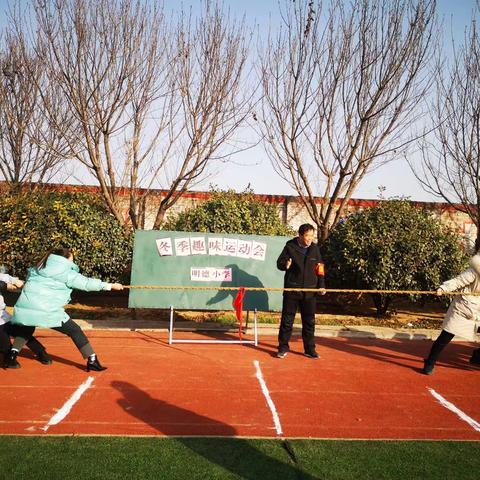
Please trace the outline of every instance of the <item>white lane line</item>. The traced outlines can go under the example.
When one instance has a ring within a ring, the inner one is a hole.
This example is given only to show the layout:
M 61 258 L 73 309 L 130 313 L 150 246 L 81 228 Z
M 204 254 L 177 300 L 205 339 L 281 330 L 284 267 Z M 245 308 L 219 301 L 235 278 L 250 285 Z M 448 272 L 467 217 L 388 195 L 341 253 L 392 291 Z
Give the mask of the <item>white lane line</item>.
M 433 397 L 437 399 L 441 405 L 453 412 L 461 419 L 469 424 L 475 430 L 480 432 L 480 423 L 475 420 L 456 407 L 455 405 L 448 401 L 441 395 L 434 390 L 435 389 L 428 388 Z
M 269 391 L 265 382 L 261 371 L 259 362 L 256 360 L 253 362 L 256 370 L 256 377 L 260 384 L 263 393 L 266 399 L 268 405 L 271 411 L 276 431 L 278 435 L 283 435 L 282 429 L 277 411 L 275 405 L 270 396 Z
M 61 422 L 69 413 L 75 404 L 81 397 L 86 390 L 92 385 L 94 378 L 95 377 L 91 376 L 82 384 L 81 384 L 73 394 L 49 421 L 41 430 L 48 431 L 49 427 L 57 424 Z

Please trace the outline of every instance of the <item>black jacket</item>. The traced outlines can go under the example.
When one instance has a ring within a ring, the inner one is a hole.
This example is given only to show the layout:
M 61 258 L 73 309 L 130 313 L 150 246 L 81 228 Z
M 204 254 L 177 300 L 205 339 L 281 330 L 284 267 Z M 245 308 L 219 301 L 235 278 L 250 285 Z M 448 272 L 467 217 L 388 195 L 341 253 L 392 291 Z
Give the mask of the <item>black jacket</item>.
M 0 281 L 0 293 L 6 292 L 7 290 L 7 283 L 3 281 Z
M 316 270 L 317 264 L 323 264 L 319 248 L 317 244 L 313 243 L 308 248 L 305 256 L 300 247 L 297 238 L 295 238 L 287 242 L 285 246 L 277 260 L 277 268 L 282 271 L 285 271 L 284 284 L 284 288 L 325 288 L 324 274 L 317 275 Z M 292 259 L 292 264 L 287 271 L 286 267 L 288 259 Z M 297 292 L 285 292 L 285 294 L 292 293 Z M 313 294 L 307 293 L 308 297 Z

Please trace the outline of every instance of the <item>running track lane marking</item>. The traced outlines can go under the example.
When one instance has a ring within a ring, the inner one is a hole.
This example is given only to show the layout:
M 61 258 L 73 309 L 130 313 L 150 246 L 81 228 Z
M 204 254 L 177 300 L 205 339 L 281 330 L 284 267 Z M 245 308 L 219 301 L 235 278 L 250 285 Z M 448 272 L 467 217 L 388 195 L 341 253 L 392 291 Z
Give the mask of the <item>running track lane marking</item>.
M 46 432 L 50 427 L 59 423 L 67 416 L 75 404 L 81 397 L 86 390 L 91 387 L 91 386 L 95 377 L 91 376 L 82 384 L 81 384 L 73 394 L 64 404 L 57 412 L 42 429 Z
M 263 377 L 260 367 L 259 361 L 256 360 L 253 362 L 256 370 L 256 377 L 260 384 L 263 393 L 266 399 L 268 405 L 271 411 L 277 435 L 283 435 L 282 429 L 277 411 L 275 405 L 270 396 L 269 391 Z
M 473 429 L 480 432 L 480 423 L 475 420 L 456 407 L 455 405 L 448 401 L 441 395 L 434 390 L 435 389 L 427 388 L 430 392 L 439 402 L 443 406 L 453 412 L 464 421 L 468 423 Z

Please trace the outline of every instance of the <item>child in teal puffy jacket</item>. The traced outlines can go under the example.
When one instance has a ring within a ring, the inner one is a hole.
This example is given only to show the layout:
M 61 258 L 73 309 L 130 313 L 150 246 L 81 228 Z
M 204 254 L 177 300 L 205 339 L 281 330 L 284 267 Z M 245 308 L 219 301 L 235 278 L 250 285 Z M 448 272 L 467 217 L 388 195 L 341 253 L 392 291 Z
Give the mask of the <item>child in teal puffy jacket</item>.
M 69 302 L 72 290 L 77 289 L 86 291 L 123 290 L 123 285 L 116 283 L 107 283 L 97 279 L 85 277 L 79 273 L 79 268 L 73 261 L 73 255 L 70 249 L 62 248 L 48 251 L 35 268 L 30 269 L 21 294 L 15 306 L 11 322 L 18 326 L 19 335 L 15 337 L 11 351 L 6 363 L 7 368 L 18 368 L 17 355 L 26 342 L 33 334 L 36 327 L 51 328 L 70 337 L 82 355 L 87 361 L 87 370 L 99 371 L 107 369 L 99 361 L 90 343 L 78 324 L 71 320 L 65 311 L 65 305 Z

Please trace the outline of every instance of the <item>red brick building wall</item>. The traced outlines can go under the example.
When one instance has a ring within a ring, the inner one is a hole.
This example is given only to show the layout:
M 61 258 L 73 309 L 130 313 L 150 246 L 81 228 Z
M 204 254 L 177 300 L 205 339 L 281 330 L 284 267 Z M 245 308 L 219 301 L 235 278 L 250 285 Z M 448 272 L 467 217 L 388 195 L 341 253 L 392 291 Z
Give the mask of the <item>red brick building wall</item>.
M 420 202 L 412 201 L 413 206 L 426 209 L 439 218 L 443 224 L 447 225 L 459 234 L 466 248 L 472 249 L 476 236 L 476 228 L 468 216 L 446 203 L 434 202 Z M 257 194 L 256 198 L 265 202 L 276 204 L 279 216 L 286 223 L 295 229 L 303 223 L 312 223 L 299 197 L 292 196 Z M 167 218 L 179 212 L 203 202 L 210 198 L 212 192 L 204 192 L 188 191 L 182 197 L 166 214 Z M 153 190 L 147 194 L 146 201 L 145 229 L 152 229 L 153 223 L 161 198 L 168 192 L 163 190 Z M 45 190 L 87 192 L 95 194 L 100 194 L 99 187 L 61 184 L 47 184 Z M 383 200 L 352 199 L 347 203 L 346 215 L 378 205 Z M 125 219 L 128 219 L 129 190 L 125 188 L 118 191 L 118 195 L 123 198 L 122 208 Z M 4 182 L 0 182 L 0 191 L 5 188 Z M 146 194 L 147 192 L 140 189 L 139 194 Z

